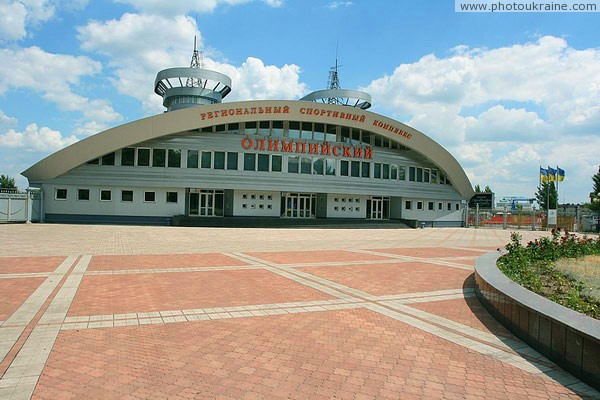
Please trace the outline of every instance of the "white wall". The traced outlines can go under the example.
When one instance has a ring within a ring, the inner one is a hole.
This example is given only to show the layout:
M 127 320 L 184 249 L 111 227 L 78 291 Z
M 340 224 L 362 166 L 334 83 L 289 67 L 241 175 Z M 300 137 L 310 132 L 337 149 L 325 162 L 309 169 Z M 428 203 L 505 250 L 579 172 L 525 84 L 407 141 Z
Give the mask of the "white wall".
M 355 218 L 366 219 L 366 196 L 339 194 L 327 194 L 327 218 Z
M 234 216 L 272 216 L 277 217 L 281 215 L 280 211 L 281 205 L 280 197 L 280 192 L 260 191 L 234 190 L 234 207 L 233 212 Z
M 437 200 L 413 198 L 406 198 L 402 197 L 402 218 L 411 220 L 430 221 L 462 221 L 463 217 L 463 212 L 461 202 L 457 201 Z M 412 205 L 411 209 L 406 209 L 406 201 L 411 201 Z M 423 206 L 422 210 L 417 209 L 417 202 L 422 202 Z M 433 211 L 429 210 L 429 202 L 433 202 L 434 209 Z M 442 209 L 439 211 L 439 203 L 442 203 Z M 451 211 L 448 210 L 448 202 L 451 206 Z M 460 208 L 456 211 L 456 205 Z
M 45 213 L 52 214 L 73 214 L 147 216 L 165 216 L 169 217 L 185 213 L 185 190 L 176 188 L 171 189 L 165 188 L 140 188 L 81 185 L 77 186 L 61 185 L 45 185 L 43 187 L 45 199 Z M 121 190 L 133 190 L 133 202 L 121 202 Z M 55 188 L 67 189 L 67 200 L 59 200 L 55 199 Z M 112 201 L 100 201 L 100 190 L 112 190 Z M 178 193 L 177 203 L 166 203 L 166 191 Z M 85 201 L 77 199 L 79 188 L 89 190 L 89 200 Z M 144 202 L 144 191 L 155 191 L 155 202 Z

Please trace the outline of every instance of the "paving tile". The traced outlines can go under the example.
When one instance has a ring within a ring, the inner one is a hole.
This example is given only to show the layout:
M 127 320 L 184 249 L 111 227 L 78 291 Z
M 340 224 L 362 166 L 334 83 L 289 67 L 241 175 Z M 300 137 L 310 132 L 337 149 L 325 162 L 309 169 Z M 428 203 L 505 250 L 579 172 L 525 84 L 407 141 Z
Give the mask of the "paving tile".
M 220 253 L 207 253 L 203 254 L 168 254 L 146 255 L 125 255 L 115 256 L 109 255 L 95 256 L 88 267 L 88 271 L 117 270 L 148 269 L 173 268 L 215 267 L 222 266 L 236 266 L 247 265 L 247 263 Z
M 421 248 L 399 248 L 377 249 L 370 249 L 377 252 L 386 253 L 404 256 L 423 258 L 442 258 L 449 257 L 472 256 L 480 256 L 484 254 L 480 251 L 476 251 L 472 250 L 451 248 L 437 247 L 425 247 Z
M 0 274 L 26 273 L 47 272 L 52 272 L 67 258 L 64 256 L 54 256 L 50 257 L 0 257 Z
M 383 295 L 451 289 L 459 289 L 465 287 L 473 287 L 474 283 L 473 273 L 471 271 L 419 262 L 404 262 L 395 264 L 383 264 L 317 267 L 301 267 L 300 270 L 350 287 L 374 295 Z
M 0 320 L 5 320 L 9 318 L 47 278 L 41 277 L 38 278 L 24 278 L 0 279 Z
M 177 324 L 129 327 L 118 327 L 80 331 L 61 331 L 54 347 L 61 349 L 52 353 L 34 392 L 35 399 L 55 399 L 65 392 L 80 398 L 120 398 L 128 395 L 139 398 L 266 398 L 273 399 L 294 398 L 409 398 L 412 394 L 425 398 L 464 398 L 484 394 L 486 398 L 509 398 L 523 395 L 526 386 L 529 398 L 578 398 L 573 392 L 553 382 L 456 345 L 379 314 L 365 310 L 350 310 L 250 318 L 224 319 Z
M 264 270 L 242 270 L 240 271 L 217 271 L 164 274 L 85 276 L 69 311 L 68 317 L 88 315 L 140 313 L 167 310 L 180 310 L 221 306 L 214 312 L 224 311 L 221 307 L 309 300 L 325 300 L 331 297 L 318 291 Z
M 252 252 L 244 253 L 251 256 L 277 264 L 314 263 L 352 261 L 390 260 L 389 257 L 354 252 L 341 250 L 322 250 L 320 251 L 298 251 L 276 252 Z

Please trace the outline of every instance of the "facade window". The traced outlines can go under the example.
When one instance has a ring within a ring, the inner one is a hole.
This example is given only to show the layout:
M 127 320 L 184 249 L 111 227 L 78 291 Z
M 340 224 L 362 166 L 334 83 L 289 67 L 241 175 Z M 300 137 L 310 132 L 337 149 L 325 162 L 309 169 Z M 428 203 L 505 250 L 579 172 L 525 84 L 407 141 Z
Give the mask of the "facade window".
M 445 184 L 446 183 L 445 176 L 443 173 L 440 173 L 439 183 L 441 184 Z
M 337 130 L 338 130 L 336 125 L 327 125 L 327 127 L 325 131 L 325 139 L 329 142 L 333 142 L 337 141 Z M 323 124 L 315 124 L 315 131 L 321 132 L 323 129 Z
M 360 162 L 358 161 L 351 161 L 351 176 L 354 177 L 359 177 L 360 175 Z
M 398 169 L 396 165 L 391 165 L 390 168 L 390 179 L 395 180 L 397 180 L 398 173 Z
M 215 131 L 216 133 L 220 133 L 225 132 L 226 128 L 225 124 L 223 124 L 215 126 Z
M 177 203 L 178 201 L 178 193 L 176 192 L 166 192 L 166 202 L 169 203 Z
M 313 163 L 313 174 L 319 175 L 323 175 L 324 171 L 324 165 L 325 159 L 315 159 Z
M 100 161 L 100 159 L 98 158 L 94 158 L 96 159 L 91 160 L 86 163 L 88 165 L 99 165 Z
M 138 148 L 137 151 L 137 165 L 140 166 L 150 166 L 150 149 L 146 148 Z
M 409 181 L 414 182 L 416 181 L 416 168 L 412 166 L 410 167 L 409 168 Z
M 406 201 L 405 202 L 405 209 L 407 210 L 411 210 L 412 208 L 412 201 L 408 200 Z
M 311 158 L 303 157 L 301 159 L 301 173 L 304 174 L 311 174 L 312 166 L 312 162 Z
M 264 172 L 268 172 L 269 170 L 269 155 L 267 154 L 258 154 L 258 171 Z
M 451 205 L 452 205 L 449 201 L 447 204 L 447 210 L 450 211 L 451 211 Z
M 366 131 L 362 131 L 362 142 L 366 144 L 371 145 L 371 132 Z
M 230 123 L 232 124 L 228 124 L 226 133 L 231 134 L 239 134 L 239 123 Z
M 384 164 L 382 165 L 383 179 L 390 179 L 390 165 L 388 164 Z
M 255 171 L 256 159 L 256 154 L 250 154 L 246 153 L 245 155 L 244 153 L 244 170 L 247 171 Z
M 417 210 L 423 210 L 423 202 L 421 201 L 417 201 Z
M 458 211 L 459 211 L 460 207 L 460 205 L 461 204 L 457 203 L 455 205 L 455 210 Z
M 245 128 L 244 133 L 247 135 L 252 135 L 256 134 L 257 130 L 257 122 L 246 122 L 245 124 Z
M 135 148 L 123 148 L 121 152 L 121 165 L 124 166 L 134 166 L 135 156 Z
M 301 127 L 301 138 L 306 139 L 312 139 L 312 123 L 308 122 L 302 122 Z
M 181 166 L 181 150 L 179 149 L 169 149 L 168 152 L 168 167 L 175 168 L 180 168 Z
M 121 193 L 121 201 L 124 202 L 133 202 L 133 191 L 131 190 L 122 190 Z
M 439 202 L 438 205 L 438 211 L 443 211 L 443 203 Z
M 101 164 L 104 165 L 115 165 L 115 154 L 114 152 L 105 155 L 101 157 Z
M 147 191 L 145 192 L 144 193 L 144 201 L 147 202 L 155 202 L 155 192 L 153 191 Z
M 432 169 L 431 172 L 431 183 L 435 184 L 436 182 L 437 184 L 438 171 L 436 169 Z
M 238 153 L 236 152 L 228 152 L 227 155 L 227 169 L 230 170 L 237 170 L 238 168 Z
M 284 129 L 283 125 L 283 121 L 273 121 L 272 124 L 272 135 L 278 137 L 283 137 Z
M 165 167 L 166 157 L 166 149 L 153 149 L 152 154 L 152 166 L 155 167 Z
M 198 168 L 199 154 L 198 150 L 188 150 L 187 153 L 187 168 Z
M 55 189 L 55 199 L 58 200 L 66 200 L 67 198 L 67 189 L 62 188 L 59 188 Z
M 423 168 L 420 168 L 420 167 L 416 169 L 416 181 L 419 182 L 423 182 Z
M 299 173 L 299 157 L 295 156 L 289 156 L 288 159 L 288 172 L 291 173 Z
M 380 135 L 376 134 L 374 134 L 374 146 L 377 147 L 381 147 L 382 145 L 382 139 Z
M 78 193 L 77 200 L 82 201 L 89 201 L 89 196 L 90 192 L 89 189 L 78 189 Z
M 429 203 L 428 201 L 428 210 L 429 210 L 433 211 L 434 209 L 434 202 L 430 201 Z
M 282 156 L 280 155 L 272 155 L 271 158 L 271 171 L 274 172 L 282 172 Z
M 430 169 L 424 169 L 423 181 L 426 183 L 430 183 Z
M 288 137 L 293 138 L 300 138 L 300 123 L 296 121 L 290 121 L 289 124 Z
M 213 126 L 207 126 L 209 127 L 205 127 L 201 129 L 201 132 L 209 133 L 213 133 Z
M 260 121 L 259 124 L 259 128 L 258 133 L 259 135 L 268 136 L 270 135 L 270 122 L 268 121 Z
M 203 151 L 201 157 L 201 168 L 206 168 L 208 169 L 212 167 L 212 153 Z
M 370 163 L 368 162 L 361 162 L 361 177 L 364 178 L 369 178 L 370 176 Z
M 381 163 L 375 163 L 374 166 L 374 178 L 379 179 L 381 178 Z
M 336 165 L 337 163 L 335 159 L 333 159 L 327 158 L 325 162 L 325 173 L 326 175 L 335 176 L 336 174 Z
M 112 199 L 112 191 L 107 189 L 103 189 L 101 190 L 100 191 L 100 201 L 111 201 Z
M 352 142 L 351 141 L 350 132 L 350 128 L 345 127 L 341 127 L 341 142 L 348 143 Z
M 406 170 L 405 166 L 398 166 L 398 179 L 403 181 L 406 180 Z
M 345 160 L 342 160 L 340 164 L 340 175 L 343 176 L 349 176 L 349 162 Z
M 214 151 L 214 169 L 223 170 L 225 169 L 225 152 L 218 151 Z

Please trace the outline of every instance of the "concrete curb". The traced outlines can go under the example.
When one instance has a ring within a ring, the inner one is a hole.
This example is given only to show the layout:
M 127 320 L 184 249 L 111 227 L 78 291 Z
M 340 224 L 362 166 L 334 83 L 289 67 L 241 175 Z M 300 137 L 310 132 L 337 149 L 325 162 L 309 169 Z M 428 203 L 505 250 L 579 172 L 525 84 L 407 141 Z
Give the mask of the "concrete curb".
M 570 373 L 596 388 L 600 390 L 600 321 L 586 316 L 555 303 L 522 287 L 508 278 L 497 268 L 496 262 L 502 253 L 494 252 L 478 257 L 475 264 L 476 290 L 477 296 L 484 306 L 495 318 L 526 343 Z

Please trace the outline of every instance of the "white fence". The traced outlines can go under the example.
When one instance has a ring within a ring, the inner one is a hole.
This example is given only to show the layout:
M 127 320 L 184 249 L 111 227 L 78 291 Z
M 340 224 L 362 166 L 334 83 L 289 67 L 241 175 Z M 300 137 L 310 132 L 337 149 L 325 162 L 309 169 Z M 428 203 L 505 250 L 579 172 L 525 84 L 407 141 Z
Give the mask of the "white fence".
M 41 198 L 42 195 L 40 191 L 32 191 L 20 192 L 8 190 L 0 191 L 0 223 L 9 222 L 40 222 L 41 214 L 41 207 L 42 203 Z

